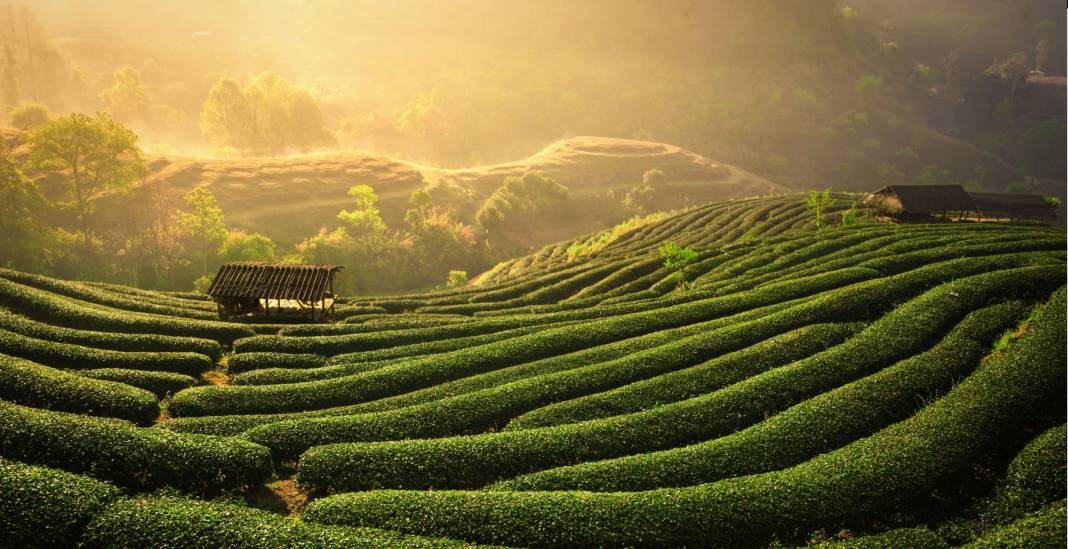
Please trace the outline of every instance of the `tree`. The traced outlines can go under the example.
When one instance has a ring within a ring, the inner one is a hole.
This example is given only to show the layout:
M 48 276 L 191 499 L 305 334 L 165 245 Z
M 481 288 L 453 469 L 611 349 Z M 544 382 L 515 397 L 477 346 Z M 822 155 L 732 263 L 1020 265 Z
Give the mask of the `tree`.
M 828 188 L 823 191 L 810 191 L 807 196 L 806 201 L 806 208 L 814 215 L 815 221 L 815 225 L 817 233 L 821 232 L 823 225 L 823 213 L 827 206 L 832 202 L 831 194 L 831 189 Z
M 222 262 L 247 261 L 275 261 L 276 255 L 276 246 L 272 240 L 263 234 L 257 233 L 250 234 L 239 229 L 228 233 L 218 252 L 219 258 Z
M 81 113 L 75 113 L 49 122 L 32 131 L 29 138 L 30 150 L 28 164 L 39 169 L 52 170 L 65 180 L 65 199 L 59 204 L 74 211 L 82 237 L 83 248 L 87 256 L 91 251 L 91 220 L 96 201 L 102 193 L 109 191 L 124 192 L 142 174 L 144 167 L 142 153 L 137 144 L 137 136 L 131 131 L 115 121 L 106 113 L 98 113 L 95 118 Z
M 447 279 L 447 287 L 451 289 L 459 288 L 467 284 L 468 280 L 467 272 L 462 270 L 450 270 Z
M 5 66 L 3 74 L 2 91 L 4 103 L 12 106 L 18 104 L 20 97 L 19 83 L 17 77 L 17 61 L 9 44 L 5 44 L 4 47 Z
M 12 110 L 10 117 L 12 126 L 25 130 L 33 129 L 47 124 L 50 120 L 49 108 L 45 105 L 40 103 L 26 103 Z
M 664 259 L 664 266 L 670 269 L 679 268 L 694 262 L 699 257 L 698 253 L 690 249 L 681 247 L 671 241 L 667 241 L 659 247 L 659 256 Z
M 352 210 L 342 210 L 336 217 L 352 229 L 356 238 L 384 233 L 386 229 L 377 206 L 378 197 L 369 185 L 357 185 L 350 188 L 347 194 L 354 199 L 356 207 Z
M 205 103 L 201 115 L 201 129 L 214 145 L 226 148 L 245 149 L 254 146 L 256 132 L 254 112 L 236 80 L 224 76 L 213 86 Z
M 0 158 L 0 266 L 22 269 L 38 269 L 44 266 L 46 259 L 43 255 L 50 247 L 52 232 L 40 219 L 47 205 L 36 184 L 27 178 L 10 159 L 5 156 Z
M 134 68 L 128 66 L 115 71 L 112 76 L 114 80 L 112 85 L 102 90 L 99 95 L 107 110 L 117 118 L 128 122 L 134 120 L 143 119 L 148 115 L 149 107 L 147 95 L 143 85 L 140 73 Z
M 224 223 L 222 212 L 218 206 L 214 195 L 205 187 L 196 187 L 184 196 L 184 201 L 191 211 L 183 212 L 179 218 L 179 225 L 182 233 L 191 244 L 191 248 L 201 257 L 201 275 L 208 275 L 210 258 L 217 253 L 221 244 L 226 240 L 228 233 Z
M 993 63 L 985 70 L 985 74 L 1002 82 L 1008 82 L 1010 86 L 1009 101 L 1014 101 L 1015 93 L 1019 83 L 1025 79 L 1029 71 L 1028 57 L 1026 53 L 1021 51 L 1013 54 L 1004 60 Z
M 555 212 L 559 215 L 560 207 L 570 200 L 570 195 L 567 187 L 538 172 L 529 172 L 521 176 L 509 176 L 484 202 L 476 213 L 476 221 L 488 232 L 496 232 L 509 225 L 533 222 L 543 215 Z

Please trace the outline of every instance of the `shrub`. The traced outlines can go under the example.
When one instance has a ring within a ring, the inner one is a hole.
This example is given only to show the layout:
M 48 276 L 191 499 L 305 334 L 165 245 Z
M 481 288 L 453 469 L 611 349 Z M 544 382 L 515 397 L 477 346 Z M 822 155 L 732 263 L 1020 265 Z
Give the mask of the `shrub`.
M 904 418 L 913 412 L 915 395 L 941 395 L 956 379 L 965 375 L 978 363 L 993 337 L 1006 325 L 1011 325 L 1023 310 L 1018 302 L 978 310 L 970 314 L 937 345 L 870 376 L 804 401 L 742 431 L 695 445 L 542 471 L 498 483 L 496 489 L 543 490 L 575 489 L 601 491 L 630 491 L 672 486 L 694 485 L 726 478 L 785 468 L 850 442 Z
M 1048 410 L 1049 403 L 1061 394 L 1065 381 L 1065 291 L 1059 290 L 1012 352 L 992 358 L 943 397 L 912 416 L 873 435 L 788 469 L 685 488 L 670 488 L 647 492 L 590 493 L 586 492 L 382 491 L 336 495 L 311 503 L 303 515 L 306 520 L 326 524 L 373 526 L 426 535 L 449 536 L 489 543 L 562 546 L 631 545 L 653 542 L 663 545 L 698 545 L 712 538 L 723 545 L 762 542 L 775 532 L 788 532 L 901 505 L 902 498 L 927 494 L 933 486 L 971 467 L 973 463 L 1001 441 L 1002 433 L 1022 426 Z M 1056 521 L 1063 527 L 1063 510 L 1057 509 Z
M 40 340 L 0 329 L 0 352 L 13 356 L 17 356 L 54 367 L 68 369 L 116 368 L 165 371 L 198 375 L 212 367 L 211 361 L 203 355 L 195 353 L 171 353 L 127 352 L 105 350 L 82 346 Z
M 445 539 L 431 539 L 366 528 L 351 528 L 312 524 L 234 503 L 201 501 L 171 495 L 138 497 L 111 504 L 88 525 L 81 543 L 91 547 L 244 547 L 268 549 L 286 547 L 336 547 L 376 549 L 382 547 L 461 547 L 470 545 Z
M 1066 511 L 1065 501 L 1061 500 L 1008 525 L 994 529 L 973 542 L 965 546 L 972 549 L 989 548 L 1020 547 L 1059 547 L 1064 544 L 1066 533 L 1065 517 Z
M 687 265 L 697 260 L 698 253 L 687 248 L 682 248 L 673 242 L 667 241 L 659 249 L 660 256 L 664 261 L 664 267 L 671 269 L 676 269 Z
M 380 482 L 382 486 L 468 487 L 545 468 L 673 447 L 728 434 L 737 429 L 751 425 L 788 406 L 873 373 L 926 347 L 934 334 L 940 333 L 977 305 L 994 296 L 1028 292 L 1032 288 L 1049 288 L 1058 284 L 1056 270 L 1034 280 L 1018 271 L 1005 271 L 966 279 L 934 289 L 894 310 L 846 343 L 783 368 L 772 370 L 703 396 L 630 414 L 562 426 L 450 438 L 398 442 L 380 445 L 335 445 L 312 448 L 301 458 L 300 481 L 319 491 L 331 492 L 366 488 L 366 482 Z M 245 435 L 278 451 L 282 441 L 312 445 L 332 440 L 378 440 L 401 423 L 394 416 L 392 424 L 371 429 L 355 429 L 373 423 L 374 417 L 349 416 L 344 418 L 285 422 L 253 429 Z M 412 408 L 400 412 L 410 417 Z
M 203 354 L 217 361 L 222 355 L 222 349 L 218 342 L 209 339 L 145 334 L 120 334 L 74 329 L 43 323 L 0 309 L 0 328 L 12 332 L 38 339 L 97 348 L 122 351 L 185 352 L 193 352 Z
M 0 401 L 0 455 L 7 458 L 61 468 L 73 472 L 81 472 L 131 488 L 142 489 L 167 485 L 190 491 L 210 491 L 259 484 L 272 474 L 272 464 L 266 448 L 240 439 L 181 434 L 159 429 L 141 429 L 126 421 L 106 418 L 96 418 L 30 408 Z
M 261 369 L 272 368 L 303 369 L 320 367 L 326 363 L 326 359 L 320 355 L 310 354 L 297 354 L 262 352 L 232 354 L 227 361 L 227 371 L 232 374 L 237 374 Z
M 60 411 L 120 418 L 147 425 L 159 415 L 159 403 L 153 395 L 146 391 L 112 382 L 92 379 L 73 373 L 59 370 L 18 358 L 0 355 L 0 399 L 30 406 Z
M 447 279 L 447 287 L 451 289 L 460 288 L 466 285 L 468 280 L 467 272 L 462 270 L 450 270 Z
M 134 370 L 118 368 L 101 368 L 103 369 L 87 370 L 79 372 L 80 375 L 90 378 L 121 383 L 149 391 L 162 398 L 169 393 L 172 394 L 196 384 L 197 380 L 190 376 L 178 373 Z
M 207 338 L 223 343 L 229 343 L 238 338 L 251 336 L 254 332 L 248 327 L 220 322 L 179 319 L 141 313 L 136 313 L 86 304 L 0 278 L 0 304 L 22 314 L 65 327 L 128 333 L 144 333 Z
M 0 459 L 0 530 L 5 547 L 73 547 L 77 545 L 84 527 L 111 502 L 121 497 L 122 491 L 109 484 L 87 477 L 49 468 Z

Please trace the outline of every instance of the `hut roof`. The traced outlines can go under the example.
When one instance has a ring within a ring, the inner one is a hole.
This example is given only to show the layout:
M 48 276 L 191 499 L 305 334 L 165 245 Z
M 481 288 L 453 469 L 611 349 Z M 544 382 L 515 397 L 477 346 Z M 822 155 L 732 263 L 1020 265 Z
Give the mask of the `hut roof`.
M 1044 196 L 1038 195 L 995 193 L 970 193 L 977 208 L 986 217 L 1006 217 L 1016 219 L 1034 219 L 1049 220 L 1057 218 L 1055 212 L 1046 202 Z
M 977 211 L 976 206 L 969 194 L 959 185 L 890 185 L 872 194 L 867 200 L 869 204 L 882 206 L 889 209 L 907 213 L 927 213 L 957 211 Z
M 319 301 L 323 299 L 335 273 L 344 267 L 329 265 L 311 265 L 277 264 L 258 262 L 236 262 L 222 265 L 207 292 L 212 297 L 274 299 L 296 300 L 307 302 Z

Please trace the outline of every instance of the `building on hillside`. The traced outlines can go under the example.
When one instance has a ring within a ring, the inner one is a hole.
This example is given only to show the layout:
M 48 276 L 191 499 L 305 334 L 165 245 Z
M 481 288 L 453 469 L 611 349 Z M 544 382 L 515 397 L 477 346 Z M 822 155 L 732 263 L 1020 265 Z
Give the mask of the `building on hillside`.
M 888 216 L 906 220 L 928 218 L 938 216 L 944 218 L 953 217 L 962 218 L 971 214 L 978 215 L 978 210 L 970 195 L 959 185 L 888 185 L 865 198 L 864 202 L 875 214 Z
M 1056 220 L 1056 210 L 1046 200 L 1043 196 L 1037 195 L 994 193 L 970 193 L 973 200 L 983 219 L 1036 220 L 1050 222 Z
M 344 267 L 331 265 L 311 265 L 277 264 L 258 262 L 235 262 L 222 265 L 207 292 L 217 304 L 219 316 L 224 319 L 233 319 L 248 316 L 274 317 L 284 319 L 301 319 L 313 321 L 329 321 L 333 319 L 335 297 L 333 283 L 335 275 Z

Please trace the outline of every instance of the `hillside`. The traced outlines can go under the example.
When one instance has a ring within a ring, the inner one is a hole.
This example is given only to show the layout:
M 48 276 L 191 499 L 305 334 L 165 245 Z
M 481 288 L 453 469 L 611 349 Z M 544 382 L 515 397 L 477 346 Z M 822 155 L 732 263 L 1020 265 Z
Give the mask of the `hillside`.
M 579 198 L 613 191 L 622 194 L 639 181 L 646 170 L 659 169 L 679 184 L 680 193 L 695 203 L 786 191 L 784 187 L 669 144 L 596 137 L 577 137 L 556 142 L 531 157 L 515 162 L 453 170 L 423 166 L 371 153 L 339 153 L 278 158 L 212 159 L 150 157 L 146 182 L 182 193 L 201 184 L 214 193 L 228 223 L 236 228 L 263 233 L 282 245 L 294 244 L 324 226 L 334 226 L 337 212 L 349 206 L 348 188 L 358 184 L 369 184 L 380 197 L 379 207 L 388 226 L 401 226 L 410 193 L 427 186 L 438 204 L 456 209 L 469 221 L 480 204 L 508 176 L 537 170 L 565 185 Z M 575 218 L 572 225 L 555 227 L 553 232 L 532 237 L 539 245 L 603 227 L 594 216 Z
M 1012 541 L 1028 546 L 1059 546 L 1064 540 L 1065 232 L 1031 225 L 972 223 L 839 225 L 853 196 L 837 194 L 819 232 L 800 195 L 713 203 L 553 245 L 500 265 L 462 289 L 350 301 L 338 306 L 339 324 L 285 326 L 214 321 L 214 305 L 197 294 L 152 292 L 119 286 L 69 282 L 0 269 L 0 382 L 0 536 L 19 545 L 159 546 L 449 546 L 463 542 L 538 547 L 561 546 L 774 546 L 841 542 L 853 546 L 937 546 Z M 668 240 L 697 252 L 680 266 L 666 267 L 657 250 Z

